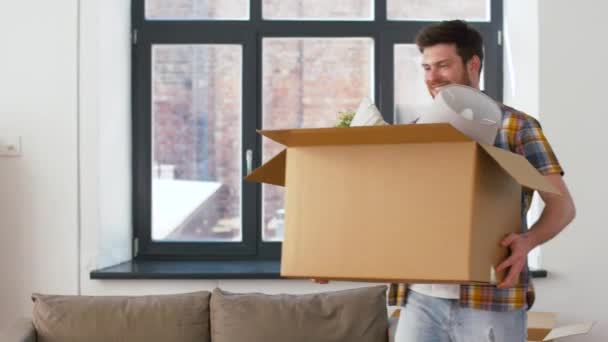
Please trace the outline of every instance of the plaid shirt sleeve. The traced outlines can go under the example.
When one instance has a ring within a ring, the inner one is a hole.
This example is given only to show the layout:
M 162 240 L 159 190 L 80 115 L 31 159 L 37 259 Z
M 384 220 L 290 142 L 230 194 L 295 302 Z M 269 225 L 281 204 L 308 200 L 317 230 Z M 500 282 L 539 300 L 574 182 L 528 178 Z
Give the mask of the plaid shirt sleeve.
M 515 148 L 516 152 L 526 157 L 529 162 L 541 173 L 545 175 L 552 174 L 558 174 L 563 175 L 564 173 L 553 150 L 543 132 L 540 124 L 537 120 L 530 116 L 526 116 L 522 119 L 521 128 L 515 132 Z

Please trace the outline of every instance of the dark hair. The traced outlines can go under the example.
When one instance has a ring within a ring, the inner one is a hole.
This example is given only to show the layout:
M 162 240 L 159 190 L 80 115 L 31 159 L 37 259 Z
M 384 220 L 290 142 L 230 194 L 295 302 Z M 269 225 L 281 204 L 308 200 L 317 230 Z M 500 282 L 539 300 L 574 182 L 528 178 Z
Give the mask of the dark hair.
M 477 55 L 483 64 L 483 40 L 481 34 L 474 28 L 462 20 L 452 20 L 450 21 L 445 21 L 425 27 L 417 34 L 416 43 L 421 53 L 428 47 L 443 43 L 451 44 L 455 44 L 458 54 L 462 59 L 463 63 L 467 63 L 473 56 Z

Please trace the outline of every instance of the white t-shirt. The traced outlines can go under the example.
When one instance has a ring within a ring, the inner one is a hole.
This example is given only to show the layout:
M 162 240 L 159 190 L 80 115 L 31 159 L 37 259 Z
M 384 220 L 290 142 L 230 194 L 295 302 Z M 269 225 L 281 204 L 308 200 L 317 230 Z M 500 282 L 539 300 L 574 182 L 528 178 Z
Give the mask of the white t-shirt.
M 460 299 L 460 284 L 410 284 L 409 287 L 410 290 L 429 296 L 448 299 Z

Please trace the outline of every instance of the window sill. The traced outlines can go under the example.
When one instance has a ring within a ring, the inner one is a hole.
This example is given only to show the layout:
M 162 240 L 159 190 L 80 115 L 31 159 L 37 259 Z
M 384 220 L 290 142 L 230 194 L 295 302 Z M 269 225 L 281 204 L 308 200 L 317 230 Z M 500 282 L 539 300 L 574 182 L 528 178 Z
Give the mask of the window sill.
M 543 269 L 531 269 L 530 271 L 531 277 L 535 279 L 538 278 L 548 278 L 548 271 Z
M 270 260 L 228 261 L 189 261 L 177 260 L 169 261 L 147 260 L 132 260 L 123 263 L 92 271 L 90 274 L 90 279 L 281 279 L 280 272 L 280 261 Z M 547 278 L 548 272 L 542 269 L 531 270 L 531 278 Z
M 276 260 L 221 261 L 193 261 L 173 260 L 169 261 L 149 260 L 133 260 L 93 271 L 90 274 L 90 279 L 280 279 L 280 261 Z

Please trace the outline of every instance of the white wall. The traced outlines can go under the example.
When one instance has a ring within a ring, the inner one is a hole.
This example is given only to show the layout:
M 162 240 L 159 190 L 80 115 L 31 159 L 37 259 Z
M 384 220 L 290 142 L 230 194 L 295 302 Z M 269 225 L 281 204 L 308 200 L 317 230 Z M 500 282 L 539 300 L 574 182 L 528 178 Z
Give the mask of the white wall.
M 574 2 L 566 0 L 539 0 L 540 26 L 539 36 L 540 50 L 539 106 L 543 126 L 565 168 L 567 182 L 577 205 L 577 217 L 572 225 L 543 249 L 543 264 L 551 273 L 551 278 L 536 283 L 539 294 L 537 309 L 551 310 L 563 313 L 564 320 L 578 321 L 587 319 L 599 321 L 591 335 L 574 341 L 608 341 L 607 315 L 608 297 L 606 290 L 608 274 L 605 270 L 605 263 L 608 258 L 606 244 L 608 240 L 606 200 L 608 185 L 606 178 L 608 144 L 605 137 L 605 132 L 608 125 L 608 108 L 604 102 L 608 70 L 605 66 L 608 59 L 608 47 L 605 42 L 608 29 L 604 14 L 608 12 L 608 3 L 604 1 L 584 0 Z
M 3 4 L 0 14 L 0 135 L 22 135 L 22 156 L 13 158 L 0 157 L 0 303 L 0 326 L 4 326 L 12 317 L 30 312 L 30 294 L 35 291 L 76 294 L 77 290 L 78 234 L 77 169 L 77 0 L 58 1 L 22 0 Z
M 90 270 L 118 263 L 130 259 L 132 230 L 131 226 L 130 139 L 130 2 L 122 0 L 81 1 L 80 16 L 81 51 L 80 84 L 80 132 L 81 212 L 82 221 L 81 230 L 81 266 L 80 271 L 81 289 L 83 293 L 93 293 L 88 279 Z

